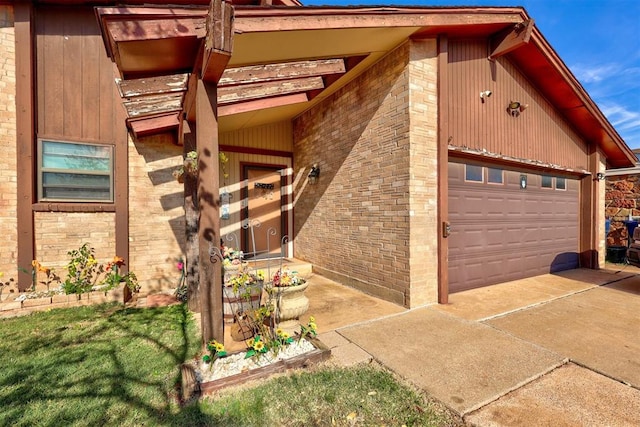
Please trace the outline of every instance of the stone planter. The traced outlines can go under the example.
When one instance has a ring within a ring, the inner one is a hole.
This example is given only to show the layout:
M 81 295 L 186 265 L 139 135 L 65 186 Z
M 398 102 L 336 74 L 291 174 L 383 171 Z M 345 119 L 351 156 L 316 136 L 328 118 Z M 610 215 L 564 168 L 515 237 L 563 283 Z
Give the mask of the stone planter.
M 304 293 L 308 286 L 308 282 L 298 286 L 278 287 L 272 288 L 276 299 L 276 320 L 278 327 L 292 335 L 299 327 L 299 317 L 307 312 L 309 305 L 309 301 Z
M 51 303 L 51 297 L 42 297 L 41 298 L 37 298 L 25 299 L 22 303 L 22 307 L 24 308 L 35 307 L 46 305 L 50 305 Z

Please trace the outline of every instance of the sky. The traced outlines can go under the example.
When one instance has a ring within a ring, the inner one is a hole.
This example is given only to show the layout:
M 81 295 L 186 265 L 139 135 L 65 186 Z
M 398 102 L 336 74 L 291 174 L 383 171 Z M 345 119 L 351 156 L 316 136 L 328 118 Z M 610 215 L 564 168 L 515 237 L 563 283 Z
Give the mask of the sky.
M 358 5 L 453 6 L 523 6 L 542 34 L 580 82 L 590 96 L 630 148 L 640 148 L 640 0 L 438 0 L 301 0 L 305 6 L 333 5 L 350 6 Z

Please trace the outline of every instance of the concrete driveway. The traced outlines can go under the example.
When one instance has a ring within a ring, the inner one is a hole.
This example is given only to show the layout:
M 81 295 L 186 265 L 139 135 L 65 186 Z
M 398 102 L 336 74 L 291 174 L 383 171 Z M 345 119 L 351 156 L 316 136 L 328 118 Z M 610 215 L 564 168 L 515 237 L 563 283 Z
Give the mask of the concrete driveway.
M 336 333 L 350 345 L 357 347 L 462 415 L 469 424 L 483 426 L 521 426 L 542 425 L 565 426 L 640 426 L 640 279 L 639 270 L 593 270 L 579 269 L 552 275 L 545 275 L 451 295 L 449 305 L 436 305 L 403 312 L 337 329 Z

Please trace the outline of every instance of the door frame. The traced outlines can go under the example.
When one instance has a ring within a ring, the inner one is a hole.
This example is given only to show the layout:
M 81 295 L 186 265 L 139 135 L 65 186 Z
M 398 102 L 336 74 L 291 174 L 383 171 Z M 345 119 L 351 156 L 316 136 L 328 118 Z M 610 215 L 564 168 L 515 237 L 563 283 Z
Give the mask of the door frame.
M 289 174 L 281 172 L 290 168 L 285 164 L 276 164 L 249 162 L 240 162 L 240 166 L 241 178 L 243 183 L 240 194 L 242 202 L 240 212 L 240 220 L 243 225 L 248 218 L 249 208 L 248 195 L 249 191 L 248 184 L 248 176 L 250 170 L 259 170 L 276 172 L 280 172 L 280 219 L 281 235 L 277 237 L 280 243 L 283 237 L 289 234 L 289 228 L 288 213 L 283 211 L 282 207 L 287 205 L 290 197 L 285 190 L 288 184 Z M 241 226 L 241 250 L 245 251 L 249 244 L 249 234 L 247 229 Z M 285 251 L 284 256 L 288 257 L 288 245 L 285 245 Z

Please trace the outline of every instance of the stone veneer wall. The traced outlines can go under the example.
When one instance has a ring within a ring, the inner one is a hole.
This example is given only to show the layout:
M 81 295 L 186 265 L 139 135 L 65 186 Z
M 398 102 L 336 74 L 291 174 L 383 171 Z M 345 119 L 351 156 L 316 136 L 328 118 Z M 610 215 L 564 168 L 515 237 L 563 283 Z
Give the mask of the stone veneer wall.
M 137 276 L 142 286 L 141 294 L 177 287 L 180 274 L 176 267 L 177 262 L 184 252 L 185 238 L 185 228 L 183 184 L 178 183 L 172 175 L 172 171 L 182 164 L 182 147 L 175 145 L 171 135 L 158 135 L 135 142 L 129 141 L 129 248 L 130 254 L 129 267 Z
M 640 174 L 612 176 L 606 177 L 605 207 L 605 217 L 610 220 L 610 228 L 606 240 L 606 246 L 620 245 L 626 246 L 628 235 L 624 221 L 629 219 L 630 216 L 635 217 L 640 217 Z
M 3 279 L 16 278 L 18 273 L 16 262 L 17 258 L 17 184 L 16 179 L 17 163 L 16 140 L 16 106 L 15 102 L 16 92 L 15 43 L 13 6 L 0 5 L 0 147 L 3 147 L 0 151 L 0 234 L 3 238 L 0 247 L 0 272 L 4 273 Z
M 314 271 L 395 303 L 409 307 L 435 301 L 437 290 L 437 239 L 433 227 L 435 219 L 435 129 L 436 79 L 434 57 L 436 44 L 432 41 L 406 42 L 385 57 L 356 79 L 319 105 L 294 120 L 294 175 L 301 178 L 295 188 L 295 257 L 314 263 Z M 319 163 L 321 174 L 317 185 L 308 185 L 305 180 L 312 163 Z

